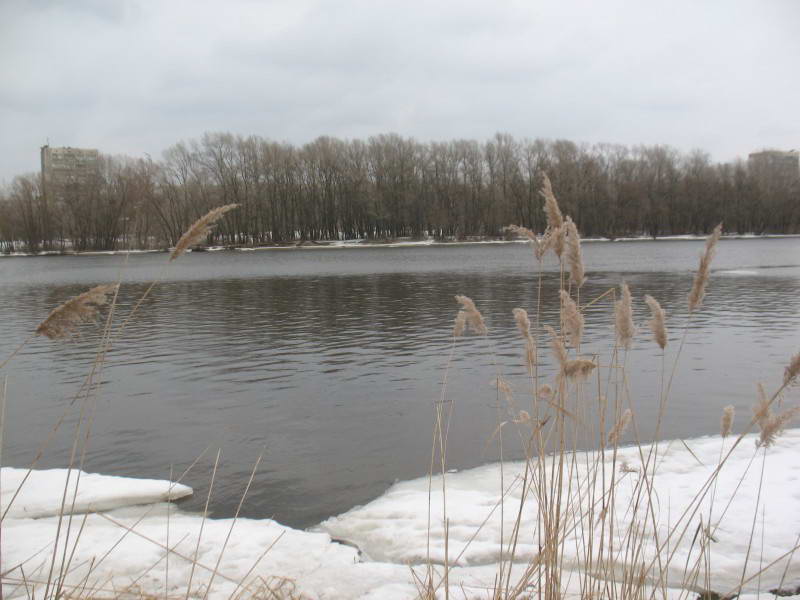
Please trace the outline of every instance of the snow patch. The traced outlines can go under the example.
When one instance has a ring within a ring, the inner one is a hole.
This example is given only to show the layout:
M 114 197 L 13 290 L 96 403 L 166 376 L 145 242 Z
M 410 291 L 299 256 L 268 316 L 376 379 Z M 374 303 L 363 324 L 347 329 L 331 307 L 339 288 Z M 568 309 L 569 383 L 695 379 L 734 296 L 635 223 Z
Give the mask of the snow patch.
M 733 269 L 727 270 L 717 271 L 715 274 L 731 275 L 736 276 L 747 276 L 758 275 L 758 271 L 751 269 Z
M 319 529 L 357 544 L 370 559 L 403 563 L 422 563 L 429 555 L 432 561 L 467 566 L 495 564 L 508 553 L 510 537 L 521 504 L 524 462 L 486 466 L 446 475 L 447 518 L 449 522 L 449 555 L 445 558 L 442 485 L 441 476 L 397 483 L 375 501 L 323 522 Z M 761 579 L 762 585 L 777 585 L 788 562 L 779 558 L 797 544 L 800 533 L 800 468 L 797 457 L 800 446 L 800 430 L 790 430 L 767 453 L 761 497 L 757 504 L 761 456 L 756 457 L 755 436 L 747 436 L 731 454 L 718 479 L 711 522 L 717 526 L 710 552 L 713 569 L 710 588 L 723 592 L 738 585 L 746 559 L 754 513 L 758 515 L 747 572 L 752 573 L 774 561 L 778 561 Z M 659 468 L 653 482 L 656 501 L 656 531 L 641 512 L 633 514 L 634 486 L 638 473 L 619 473 L 623 461 L 634 469 L 642 467 L 639 447 L 620 448 L 615 464 L 609 452 L 598 470 L 596 498 L 601 496 L 602 473 L 609 482 L 615 466 L 619 484 L 615 487 L 614 506 L 617 531 L 623 536 L 635 520 L 644 532 L 643 561 L 656 555 L 656 533 L 661 541 L 690 504 L 718 464 L 721 451 L 728 452 L 734 440 L 717 437 L 661 443 L 658 449 Z M 587 475 L 599 459 L 595 453 L 577 453 L 573 477 L 565 483 L 565 498 L 572 498 L 573 517 L 564 543 L 566 560 L 577 566 L 592 530 L 588 532 L 577 515 L 587 512 Z M 692 545 L 694 532 L 702 513 L 704 523 L 708 523 L 709 508 L 706 500 L 681 540 L 673 537 L 669 546 L 675 553 L 669 573 L 671 585 L 680 586 L 685 564 L 697 558 L 697 547 Z M 529 561 L 538 553 L 538 508 L 535 493 L 526 494 L 515 560 Z M 786 581 L 800 581 L 800 563 L 795 560 L 789 564 Z M 579 482 L 584 488 L 581 505 L 577 493 Z M 429 546 L 428 530 L 429 497 L 431 509 Z M 501 480 L 506 484 L 505 497 L 501 493 Z M 650 447 L 642 447 L 646 457 Z
M 81 511 L 113 510 L 62 520 L 59 547 L 54 548 L 66 470 L 33 471 L 1 526 L 5 597 L 24 598 L 29 592 L 21 582 L 23 568 L 27 581 L 46 580 L 54 551 L 58 561 L 64 554 L 65 538 L 71 562 L 64 581 L 67 591 L 83 585 L 93 598 L 141 595 L 198 597 L 229 598 L 248 585 L 246 596 L 272 597 L 264 587 L 310 600 L 404 600 L 418 597 L 417 582 L 425 579 L 427 569 L 429 480 L 425 478 L 398 483 L 374 501 L 323 522 L 316 531 L 298 531 L 267 519 L 205 519 L 200 515 L 183 513 L 174 505 L 160 501 L 192 493 L 189 488 L 164 481 L 140 480 L 81 473 L 78 497 Z M 734 449 L 718 480 L 711 521 L 715 542 L 711 543 L 712 589 L 723 594 L 738 585 L 750 542 L 753 515 L 757 516 L 747 571 L 748 575 L 775 560 L 775 565 L 747 586 L 741 598 L 772 597 L 764 592 L 779 582 L 786 568 L 785 588 L 800 581 L 800 567 L 780 558 L 797 544 L 800 527 L 800 464 L 796 459 L 800 444 L 800 430 L 788 430 L 765 455 L 762 492 L 757 502 L 762 456 L 749 435 Z M 494 464 L 446 475 L 449 528 L 450 594 L 455 598 L 485 598 L 494 585 L 501 555 L 508 559 L 508 539 L 522 495 L 524 463 L 506 463 L 503 467 Z M 591 453 L 576 453 L 573 477 L 567 479 L 566 514 L 580 514 L 588 494 L 586 473 L 596 464 L 600 475 L 618 477 L 613 504 L 620 536 L 637 518 L 644 540 L 640 560 L 645 561 L 655 553 L 655 533 L 662 540 L 734 443 L 719 436 L 658 444 L 659 469 L 654 481 L 656 527 L 632 511 L 634 484 L 642 461 L 639 447 L 620 448 L 615 463 Z M 562 580 L 564 598 L 580 599 L 581 550 L 594 533 L 578 519 L 571 520 L 564 546 L 567 569 Z M 528 493 L 522 512 L 522 527 L 510 579 L 512 585 L 523 577 L 528 561 L 538 553 L 536 498 Z M 674 554 L 664 599 L 687 598 L 680 576 L 687 561 L 695 560 L 698 548 L 692 544 L 700 512 L 682 538 L 669 541 Z M 434 477 L 431 496 L 430 560 L 444 562 L 441 477 Z M 2 469 L 2 502 L 5 507 L 27 471 L 23 469 Z M 364 552 L 333 541 L 332 537 L 354 541 Z M 443 579 L 443 566 L 434 566 L 436 585 Z M 707 525 L 708 504 L 700 510 Z M 507 491 L 500 494 L 501 472 Z M 624 461 L 630 469 L 623 474 L 619 467 Z
M 179 499 L 193 494 L 189 486 L 161 480 L 138 479 L 87 473 L 77 470 L 57 469 L 29 471 L 25 469 L 5 467 L 0 470 L 0 508 L 10 518 L 41 518 L 60 514 L 65 485 L 69 477 L 64 513 L 82 513 L 109 510 L 134 505 L 149 504 Z M 73 506 L 73 496 L 77 483 L 78 489 Z

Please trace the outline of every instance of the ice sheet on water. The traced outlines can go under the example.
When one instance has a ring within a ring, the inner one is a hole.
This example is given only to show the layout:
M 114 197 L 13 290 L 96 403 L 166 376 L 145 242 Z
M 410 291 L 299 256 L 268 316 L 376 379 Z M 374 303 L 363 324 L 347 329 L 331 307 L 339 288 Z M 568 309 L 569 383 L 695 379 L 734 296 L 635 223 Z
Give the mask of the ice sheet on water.
M 778 584 L 788 561 L 779 558 L 799 543 L 800 529 L 800 430 L 789 430 L 767 451 L 760 500 L 757 505 L 763 450 L 756 454 L 754 436 L 747 436 L 733 452 L 721 472 L 714 490 L 714 509 L 710 515 L 715 542 L 711 542 L 712 590 L 738 585 L 747 554 L 754 514 L 756 520 L 747 573 L 753 573 L 774 561 L 778 561 L 761 579 L 762 585 Z M 426 477 L 393 485 L 381 498 L 321 523 L 321 529 L 358 545 L 370 558 L 380 561 L 418 563 L 428 559 L 444 563 L 443 495 L 441 477 L 434 477 L 431 483 Z M 446 476 L 446 504 L 449 527 L 449 563 L 463 566 L 496 564 L 507 549 L 522 497 L 524 462 L 495 464 Z M 655 531 L 642 509 L 633 511 L 638 472 L 619 473 L 623 461 L 632 469 L 641 469 L 641 455 L 637 447 L 621 448 L 616 459 L 618 481 L 613 498 L 618 531 L 622 536 L 634 521 L 643 526 L 645 556 L 649 559 L 656 554 L 656 536 L 662 543 L 719 463 L 721 451 L 728 452 L 734 439 L 723 440 L 718 436 L 685 441 L 673 441 L 659 444 L 658 471 L 653 482 L 657 527 Z M 586 476 L 595 460 L 590 453 L 577 453 L 576 470 L 565 486 L 565 508 L 574 515 L 565 542 L 565 554 L 571 564 L 578 564 L 591 533 L 578 516 L 591 505 Z M 675 552 L 670 571 L 671 583 L 680 584 L 686 561 L 697 559 L 697 546 L 691 546 L 701 516 L 707 525 L 711 491 L 699 511 L 690 520 L 684 536 L 671 538 L 670 549 Z M 516 558 L 527 562 L 538 552 L 538 509 L 535 494 L 529 493 L 523 505 L 521 533 L 516 548 Z M 794 559 L 788 566 L 787 581 L 800 581 L 800 561 Z M 612 457 L 609 453 L 599 470 L 609 482 L 612 474 Z M 602 479 L 598 476 L 595 501 L 596 505 Z M 501 476 L 507 492 L 501 502 Z M 431 512 L 429 529 L 429 488 Z
M 193 489 L 185 485 L 161 480 L 128 478 L 88 473 L 70 470 L 64 513 L 81 513 L 91 511 L 101 511 L 141 504 L 149 504 L 182 498 L 191 494 Z M 10 518 L 37 518 L 56 515 L 60 512 L 68 475 L 68 469 L 32 470 L 29 475 L 27 469 L 5 467 L 0 470 L 0 509 Z M 78 489 L 73 506 L 73 499 L 76 483 Z M 16 499 L 11 502 L 16 493 Z

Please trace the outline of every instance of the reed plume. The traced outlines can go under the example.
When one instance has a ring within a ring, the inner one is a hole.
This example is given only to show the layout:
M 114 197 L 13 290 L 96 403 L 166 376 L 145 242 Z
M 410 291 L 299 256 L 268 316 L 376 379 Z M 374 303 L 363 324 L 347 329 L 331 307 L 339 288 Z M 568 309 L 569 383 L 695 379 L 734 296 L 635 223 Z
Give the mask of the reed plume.
M 756 443 L 758 447 L 763 447 L 768 448 L 773 444 L 794 416 L 800 413 L 800 407 L 793 407 L 777 415 L 772 415 L 766 420 L 761 428 L 760 436 Z
M 523 309 L 515 307 L 512 311 L 519 330 L 526 343 L 526 352 L 525 357 L 527 366 L 531 368 L 537 363 L 537 350 L 535 341 L 530 332 L 530 321 L 527 312 Z
M 467 315 L 463 310 L 459 310 L 455 318 L 453 332 L 453 337 L 460 337 L 464 334 L 466 327 L 466 319 Z
M 576 348 L 579 347 L 584 327 L 584 318 L 577 305 L 564 289 L 560 290 L 561 306 L 561 317 L 564 329 L 569 337 L 571 345 Z
M 723 408 L 723 413 L 721 419 L 721 435 L 724 439 L 731 433 L 735 415 L 735 409 L 733 405 L 729 405 Z
M 517 417 L 513 419 L 513 422 L 517 424 L 529 424 L 531 421 L 531 417 L 527 410 L 520 410 Z
M 575 358 L 577 359 L 568 360 L 563 367 L 563 373 L 569 378 L 574 378 L 585 379 L 593 370 L 597 366 L 595 362 L 589 359 Z
M 557 257 L 560 259 L 564 250 L 566 230 L 564 226 L 564 219 L 552 189 L 550 180 L 546 173 L 542 173 L 543 185 L 540 194 L 545 199 L 544 209 L 547 219 L 547 228 L 542 240 L 542 256 L 547 250 L 552 248 Z
M 542 260 L 548 248 L 547 246 L 545 237 L 539 237 L 530 229 L 512 224 L 506 227 L 505 230 L 520 236 L 527 238 L 534 252 L 534 255 L 538 262 Z
M 567 350 L 561 337 L 553 328 L 549 326 L 544 327 L 551 337 L 551 347 L 556 358 L 562 370 L 563 370 L 568 361 L 568 355 Z
M 644 299 L 651 311 L 651 319 L 648 324 L 654 336 L 655 341 L 660 347 L 663 350 L 667 344 L 668 338 L 665 323 L 666 317 L 664 311 L 656 299 L 649 295 L 645 295 Z
M 772 419 L 773 415 L 771 409 L 771 404 L 762 384 L 759 382 L 757 385 L 757 400 L 753 407 L 754 420 L 761 430 L 765 428 L 768 422 Z
M 566 228 L 562 226 L 553 229 L 548 228 L 543 238 L 543 242 L 544 250 L 552 249 L 554 253 L 560 259 L 564 251 L 566 240 Z
M 608 437 L 608 443 L 612 445 L 617 445 L 629 426 L 631 420 L 632 414 L 630 409 L 626 409 L 612 429 Z
M 771 446 L 792 418 L 800 412 L 800 407 L 794 407 L 786 410 L 779 414 L 775 414 L 771 409 L 772 400 L 767 395 L 762 384 L 758 382 L 757 387 L 757 400 L 753 407 L 754 416 L 752 420 L 756 423 L 760 430 L 759 438 L 755 444 L 759 447 L 767 447 Z
M 510 232 L 519 236 L 528 238 L 530 240 L 536 239 L 536 235 L 533 231 L 528 228 L 519 225 L 511 224 L 504 228 L 505 231 Z
M 627 283 L 623 282 L 620 287 L 620 291 L 621 299 L 615 302 L 614 310 L 615 316 L 615 325 L 617 340 L 619 345 L 626 350 L 630 348 L 631 341 L 635 334 L 635 326 L 633 321 L 632 308 L 632 297 Z
M 789 364 L 785 369 L 784 374 L 784 386 L 788 386 L 796 382 L 798 375 L 800 375 L 800 352 L 791 357 Z
M 694 311 L 701 306 L 705 295 L 710 272 L 710 265 L 715 253 L 715 249 L 721 235 L 722 227 L 721 222 L 707 238 L 704 253 L 701 255 L 699 264 L 688 299 L 688 304 L 690 313 Z
M 467 327 L 469 329 L 480 335 L 488 335 L 488 329 L 481 314 L 476 307 L 473 301 L 468 297 L 461 295 L 456 295 L 454 299 L 462 305 L 462 312 L 464 312 L 464 320 Z
M 537 391 L 537 395 L 539 399 L 546 400 L 550 399 L 553 395 L 554 392 L 552 387 L 548 384 L 542 384 Z
M 78 334 L 78 325 L 94 320 L 100 308 L 107 304 L 109 295 L 113 294 L 118 288 L 118 284 L 107 284 L 97 286 L 79 295 L 68 300 L 51 311 L 47 318 L 38 325 L 35 331 L 36 335 L 42 335 L 51 339 L 62 339 Z
M 547 224 L 549 229 L 556 230 L 562 227 L 564 223 L 563 217 L 557 201 L 553 192 L 551 182 L 546 173 L 542 173 L 543 185 L 540 191 L 540 195 L 544 198 L 545 202 L 544 208 L 547 218 Z
M 170 256 L 169 260 L 172 261 L 176 259 L 186 252 L 191 246 L 195 245 L 206 238 L 218 220 L 227 212 L 238 207 L 238 204 L 228 204 L 213 209 L 193 223 L 191 227 L 182 235 Z
M 593 361 L 586 359 L 578 358 L 570 360 L 563 340 L 553 328 L 549 326 L 544 327 L 551 337 L 551 347 L 560 367 L 561 374 L 569 378 L 586 378 L 597 365 Z
M 525 357 L 525 362 L 528 368 L 531 369 L 537 364 L 538 358 L 538 351 L 535 343 L 532 337 L 529 337 L 526 342 Z
M 583 261 L 579 234 L 576 226 L 570 217 L 567 216 L 564 224 L 566 241 L 567 263 L 570 270 L 570 279 L 579 289 L 586 281 L 584 264 Z
M 514 308 L 512 311 L 519 330 L 523 338 L 527 338 L 530 334 L 530 321 L 527 313 L 524 309 L 520 308 Z

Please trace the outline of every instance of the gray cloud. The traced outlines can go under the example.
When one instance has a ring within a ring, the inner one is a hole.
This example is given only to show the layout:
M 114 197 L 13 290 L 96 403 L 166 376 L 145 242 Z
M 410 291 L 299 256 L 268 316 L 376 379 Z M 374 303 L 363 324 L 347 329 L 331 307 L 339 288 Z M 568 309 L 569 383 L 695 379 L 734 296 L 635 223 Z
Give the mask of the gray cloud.
M 635 0 L 417 1 L 228 1 L 224 2 L 136 0 L 109 2 L 102 0 L 37 1 L 6 0 L 0 6 L 0 180 L 38 168 L 38 147 L 49 137 L 51 144 L 96 147 L 105 152 L 158 156 L 167 146 L 210 130 L 224 130 L 302 143 L 321 135 L 364 137 L 389 130 L 423 139 L 486 138 L 501 130 L 519 137 L 558 137 L 587 142 L 666 143 L 684 150 L 700 146 L 722 161 L 763 146 L 800 147 L 800 121 L 797 117 L 800 5 L 793 0 L 639 1 Z

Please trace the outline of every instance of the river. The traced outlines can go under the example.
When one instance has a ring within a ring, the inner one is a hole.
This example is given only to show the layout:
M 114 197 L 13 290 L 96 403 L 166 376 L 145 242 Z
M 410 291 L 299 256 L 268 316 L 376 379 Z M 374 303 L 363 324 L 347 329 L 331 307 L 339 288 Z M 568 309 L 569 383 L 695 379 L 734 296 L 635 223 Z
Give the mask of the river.
M 264 454 L 242 513 L 304 528 L 378 496 L 393 482 L 424 475 L 430 462 L 434 407 L 451 350 L 456 293 L 471 296 L 490 325 L 488 340 L 471 336 L 457 340 L 448 376 L 447 398 L 455 401 L 447 464 L 461 470 L 497 459 L 498 391 L 490 384 L 499 370 L 510 383 L 519 407 L 525 407 L 528 379 L 511 310 L 518 306 L 536 312 L 537 268 L 526 244 L 508 243 L 397 247 L 311 248 L 190 253 L 166 267 L 167 254 L 19 257 L 0 259 L 0 333 L 6 357 L 55 306 L 93 285 L 121 280 L 119 313 L 124 315 L 153 279 L 162 278 L 108 356 L 104 366 L 84 469 L 108 474 L 160 478 L 182 472 L 203 451 L 207 452 L 183 480 L 197 491 L 184 507 L 203 509 L 217 450 L 222 449 L 209 507 L 214 516 L 232 516 L 258 455 Z M 772 387 L 781 379 L 784 364 L 800 347 L 800 238 L 721 240 L 704 308 L 692 320 L 673 383 L 662 433 L 663 437 L 687 437 L 717 432 L 722 407 L 729 404 L 748 415 L 758 380 Z M 626 364 L 642 438 L 653 435 L 662 355 L 649 336 L 644 293 L 656 297 L 668 313 L 670 339 L 665 362 L 671 369 L 686 321 L 686 298 L 702 245 L 698 240 L 587 242 L 583 250 L 589 279 L 580 294 L 583 304 L 626 280 L 636 300 L 635 319 L 640 330 Z M 3 465 L 27 466 L 86 376 L 98 344 L 98 327 L 88 324 L 79 339 L 62 343 L 36 337 L 9 363 Z M 588 309 L 584 353 L 607 357 L 612 343 L 612 312 L 609 295 Z M 39 467 L 66 466 L 77 416 L 77 403 L 51 442 Z M 556 325 L 558 270 L 549 258 L 542 278 L 542 321 Z M 542 338 L 541 358 L 545 372 L 552 360 Z M 519 444 L 508 443 L 503 456 L 520 457 Z

